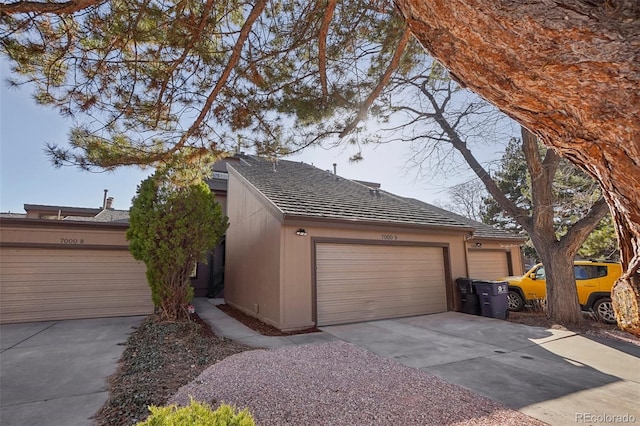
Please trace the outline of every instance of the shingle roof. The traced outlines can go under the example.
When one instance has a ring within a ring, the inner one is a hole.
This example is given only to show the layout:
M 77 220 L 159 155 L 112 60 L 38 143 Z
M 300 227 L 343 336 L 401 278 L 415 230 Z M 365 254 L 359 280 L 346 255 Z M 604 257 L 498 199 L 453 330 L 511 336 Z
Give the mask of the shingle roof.
M 470 231 L 473 227 L 467 223 L 449 215 L 412 202 L 384 191 L 374 189 L 365 185 L 303 163 L 281 160 L 275 163 L 265 159 L 246 155 L 242 161 L 235 164 L 228 164 L 229 168 L 235 170 L 277 207 L 287 217 L 322 218 L 329 219 L 451 228 Z
M 100 208 L 86 208 L 82 207 L 62 206 L 47 205 L 29 204 L 24 204 L 25 211 L 35 210 L 42 211 L 48 211 L 56 213 L 60 211 L 64 211 L 68 214 L 75 213 L 75 214 L 94 215 L 98 214 L 102 209 Z
M 128 223 L 129 219 L 129 211 L 123 210 L 105 209 L 101 211 L 94 217 L 78 216 L 68 216 L 63 219 L 66 221 L 72 221 L 95 222 L 107 222 Z
M 0 214 L 0 218 L 26 218 L 26 213 L 17 213 L 7 212 L 3 212 L 1 213 Z
M 493 227 L 493 226 L 476 221 L 441 208 L 416 199 L 406 198 L 407 201 L 421 206 L 426 209 L 432 210 L 456 219 L 465 223 L 474 228 L 475 227 L 474 236 L 479 238 L 498 239 L 515 239 L 523 241 L 527 239 L 509 231 Z

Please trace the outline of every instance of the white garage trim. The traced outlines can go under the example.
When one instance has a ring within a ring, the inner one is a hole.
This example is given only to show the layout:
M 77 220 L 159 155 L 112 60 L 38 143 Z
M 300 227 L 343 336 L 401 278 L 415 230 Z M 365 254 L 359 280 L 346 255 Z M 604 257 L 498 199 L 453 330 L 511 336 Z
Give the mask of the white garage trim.
M 509 253 L 499 250 L 469 250 L 468 255 L 469 278 L 488 280 L 496 280 L 511 275 L 509 264 Z
M 351 244 L 335 243 L 317 243 L 315 252 L 316 268 L 316 318 L 318 326 L 426 314 L 446 311 L 447 307 L 445 259 L 443 247 L 424 246 Z
M 127 249 L 80 249 L 0 247 L 0 268 L 2 272 L 2 282 L 0 286 L 0 319 L 1 323 L 104 317 L 131 315 L 147 315 L 153 312 L 150 290 L 146 280 L 144 264 L 134 260 Z

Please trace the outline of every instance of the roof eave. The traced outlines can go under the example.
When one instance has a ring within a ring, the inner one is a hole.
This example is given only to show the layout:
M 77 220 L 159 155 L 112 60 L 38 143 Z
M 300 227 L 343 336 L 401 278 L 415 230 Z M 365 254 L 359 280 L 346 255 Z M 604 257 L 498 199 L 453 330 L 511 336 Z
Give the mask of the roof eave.
M 421 224 L 405 222 L 396 222 L 356 219 L 337 218 L 331 217 L 313 216 L 285 213 L 283 215 L 285 225 L 297 225 L 302 222 L 307 223 L 312 222 L 322 224 L 337 224 L 360 225 L 364 226 L 401 228 L 410 229 L 452 231 L 466 233 L 472 232 L 476 229 L 470 227 Z
M 527 241 L 527 238 L 518 236 L 481 236 L 475 235 L 469 240 L 494 240 L 498 241 L 498 240 L 502 241 L 504 240 L 519 241 L 523 243 Z

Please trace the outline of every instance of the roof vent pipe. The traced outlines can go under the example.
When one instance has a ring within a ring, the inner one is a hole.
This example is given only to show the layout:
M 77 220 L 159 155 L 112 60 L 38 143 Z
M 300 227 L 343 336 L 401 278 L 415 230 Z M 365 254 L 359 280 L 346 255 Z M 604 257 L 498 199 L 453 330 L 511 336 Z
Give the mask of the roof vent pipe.
M 103 200 L 102 208 L 104 209 L 106 208 L 107 200 L 108 189 L 104 189 L 104 193 Z
M 333 172 L 335 176 L 337 173 L 337 163 L 333 163 Z
M 113 202 L 114 198 L 112 197 L 108 197 L 106 200 L 105 208 L 108 209 L 113 209 Z

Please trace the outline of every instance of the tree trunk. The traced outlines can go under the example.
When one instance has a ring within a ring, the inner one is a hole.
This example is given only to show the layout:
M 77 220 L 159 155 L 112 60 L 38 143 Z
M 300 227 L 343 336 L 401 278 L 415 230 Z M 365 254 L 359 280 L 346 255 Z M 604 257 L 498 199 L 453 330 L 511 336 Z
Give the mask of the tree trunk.
M 616 224 L 624 273 L 614 287 L 612 295 L 619 327 L 640 336 L 640 277 L 637 273 L 640 266 L 640 122 L 640 3 L 635 0 L 583 1 L 573 0 L 531 0 L 523 3 L 506 0 L 394 0 L 414 35 L 431 54 L 451 70 L 456 78 L 539 136 L 544 143 L 588 172 L 601 184 Z
M 581 309 L 578 299 L 574 270 L 574 259 L 575 253 L 566 253 L 565 248 L 552 238 L 536 238 L 532 236 L 532 241 L 536 248 L 543 247 L 537 251 L 545 268 L 546 280 L 546 316 L 557 324 L 580 324 L 583 320 Z

